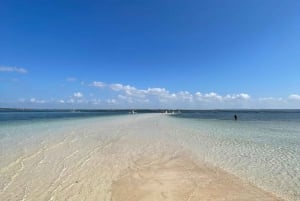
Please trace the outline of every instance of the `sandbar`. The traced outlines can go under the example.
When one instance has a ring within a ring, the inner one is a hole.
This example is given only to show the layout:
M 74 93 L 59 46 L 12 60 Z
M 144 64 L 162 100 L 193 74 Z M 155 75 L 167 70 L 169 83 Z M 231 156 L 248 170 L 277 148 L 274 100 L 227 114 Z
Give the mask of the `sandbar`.
M 163 200 L 178 201 L 193 201 L 230 200 L 243 201 L 250 200 L 269 201 L 282 200 L 273 194 L 265 191 L 244 180 L 226 172 L 221 168 L 210 165 L 195 156 L 187 146 L 183 147 L 180 143 L 183 139 L 178 139 L 173 133 L 178 132 L 187 132 L 178 125 L 171 124 L 168 116 L 161 114 L 140 114 L 115 117 L 62 121 L 58 123 L 53 122 L 43 126 L 49 129 L 26 126 L 13 127 L 12 130 L 19 130 L 23 132 L 29 132 L 28 136 L 12 145 L 18 147 L 19 152 L 15 154 L 8 153 L 8 149 L 3 145 L 1 152 L 3 160 L 0 169 L 0 200 L 47 200 L 51 201 L 76 200 L 127 201 L 159 201 Z M 30 132 L 40 132 L 31 135 Z

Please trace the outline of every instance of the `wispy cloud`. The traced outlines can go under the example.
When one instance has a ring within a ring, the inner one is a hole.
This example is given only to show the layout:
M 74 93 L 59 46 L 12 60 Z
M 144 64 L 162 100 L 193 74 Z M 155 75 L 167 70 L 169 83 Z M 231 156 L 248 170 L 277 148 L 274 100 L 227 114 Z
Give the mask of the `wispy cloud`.
M 89 86 L 101 88 L 105 87 L 107 85 L 105 83 L 101 82 L 93 81 L 95 82 L 92 82 Z
M 110 84 L 109 86 L 112 90 L 117 91 L 121 91 L 121 90 L 125 91 L 136 90 L 136 88 L 134 87 L 129 86 L 131 85 L 125 85 L 118 83 L 113 83 L 115 84 Z
M 46 107 L 51 104 L 58 107 L 67 107 L 108 108 L 154 108 L 205 109 L 242 109 L 249 108 L 256 109 L 289 108 L 300 108 L 300 94 L 291 94 L 285 97 L 264 97 L 252 98 L 249 94 L 245 93 L 220 94 L 215 92 L 201 93 L 203 92 L 177 91 L 171 91 L 164 88 L 157 87 L 139 88 L 130 85 L 126 85 L 119 83 L 107 83 L 95 81 L 85 86 L 93 87 L 98 90 L 92 92 L 88 88 L 87 91 L 78 91 L 67 97 L 59 97 L 56 99 L 38 99 L 33 97 L 27 100 L 23 98 L 18 101 L 25 105 L 27 104 L 34 105 L 38 107 L 42 105 Z M 84 96 L 82 92 L 84 92 L 88 95 Z
M 245 93 L 232 94 L 220 95 L 214 92 L 207 93 L 195 92 L 197 93 L 192 93 L 188 91 L 171 92 L 165 88 L 153 87 L 155 88 L 140 89 L 136 87 L 130 85 L 126 85 L 118 83 L 107 84 L 103 82 L 97 82 L 95 81 L 88 86 L 100 88 L 107 88 L 117 93 L 115 98 L 114 96 L 115 103 L 120 103 L 125 102 L 129 104 L 133 105 L 137 103 L 154 104 L 158 104 L 166 106 L 170 106 L 174 105 L 179 106 L 193 105 L 194 106 L 203 105 L 213 107 L 213 106 L 218 107 L 222 103 L 222 107 L 227 105 L 231 106 L 235 103 L 241 104 L 242 102 L 246 102 L 252 99 L 249 94 Z
M 117 104 L 117 103 L 116 99 L 108 99 L 107 98 L 106 103 L 113 105 Z
M 22 68 L 7 66 L 0 66 L 0 72 L 13 72 L 22 74 L 26 74 L 28 71 L 26 69 Z
M 83 96 L 84 95 L 80 92 L 76 92 L 72 95 L 76 98 L 82 98 Z
M 69 82 L 76 82 L 77 80 L 77 78 L 73 77 L 70 77 L 66 78 L 66 81 Z
M 249 100 L 251 98 L 249 94 L 245 93 L 235 94 L 229 94 L 222 96 L 214 92 L 207 93 L 203 94 L 200 92 L 196 92 L 194 95 L 196 100 L 201 101 L 225 101 L 242 100 Z
M 291 94 L 288 98 L 291 100 L 295 100 L 300 101 L 300 95 L 296 94 Z
M 29 102 L 30 101 L 31 103 L 35 103 L 42 104 L 47 102 L 45 100 L 41 100 L 34 98 L 30 98 Z

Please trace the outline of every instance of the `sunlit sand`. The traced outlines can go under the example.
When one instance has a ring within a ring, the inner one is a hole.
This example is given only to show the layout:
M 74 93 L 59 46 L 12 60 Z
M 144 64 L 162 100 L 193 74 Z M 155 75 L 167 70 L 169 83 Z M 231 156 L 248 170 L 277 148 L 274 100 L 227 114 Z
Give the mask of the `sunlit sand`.
M 148 160 L 144 158 L 136 162 L 135 169 L 129 171 L 123 175 L 121 175 L 119 179 L 113 182 L 112 189 L 112 201 L 148 201 L 159 200 L 180 201 L 185 200 L 189 201 L 208 200 L 223 200 L 247 200 L 251 201 L 256 200 L 264 201 L 279 200 L 270 194 L 265 192 L 250 184 L 242 181 L 235 177 L 217 168 L 210 167 L 204 164 L 198 164 L 185 155 L 179 154 L 170 158 L 160 158 Z

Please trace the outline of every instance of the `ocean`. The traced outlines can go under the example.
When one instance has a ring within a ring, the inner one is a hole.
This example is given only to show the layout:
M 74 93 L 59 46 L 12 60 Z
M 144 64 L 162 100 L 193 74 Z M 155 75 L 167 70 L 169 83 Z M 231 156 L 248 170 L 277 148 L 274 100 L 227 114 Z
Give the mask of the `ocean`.
M 0 110 L 0 123 L 6 123 L 17 122 L 21 123 L 22 121 L 26 122 L 27 121 L 56 120 L 68 119 L 83 118 L 97 117 L 115 115 L 129 114 L 127 113 L 131 111 L 129 110 L 25 110 L 4 109 Z
M 235 110 L 231 111 L 213 110 L 215 111 L 182 111 L 181 113 L 174 115 L 176 122 L 186 127 L 188 130 L 183 134 L 185 139 L 182 144 L 192 150 L 204 160 L 240 177 L 270 192 L 274 192 L 281 197 L 287 200 L 300 201 L 300 110 L 245 110 L 239 111 Z M 237 115 L 237 121 L 234 120 L 234 115 Z M 178 135 L 183 135 L 179 132 Z
M 172 136 L 180 145 L 208 163 L 221 168 L 267 191 L 275 194 L 287 200 L 294 201 L 300 201 L 300 110 L 209 110 L 205 111 L 193 110 L 181 110 L 171 114 L 168 120 L 174 125 L 184 128 L 186 132 L 173 132 Z M 68 135 L 73 135 L 73 131 L 80 130 L 85 136 L 92 132 L 92 126 L 98 122 L 121 117 L 128 114 L 132 110 L 78 110 L 74 111 L 64 110 L 32 110 L 28 111 L 2 110 L 0 116 L 0 189 L 5 190 L 10 184 L 11 176 L 5 173 L 16 167 L 20 173 L 23 169 L 23 162 L 19 164 L 21 158 L 32 158 L 37 153 L 41 153 L 45 148 L 68 140 Z M 162 112 L 159 110 L 135 110 L 139 113 Z M 89 131 L 82 130 L 82 125 L 91 126 Z M 237 120 L 234 120 L 234 115 L 237 115 Z

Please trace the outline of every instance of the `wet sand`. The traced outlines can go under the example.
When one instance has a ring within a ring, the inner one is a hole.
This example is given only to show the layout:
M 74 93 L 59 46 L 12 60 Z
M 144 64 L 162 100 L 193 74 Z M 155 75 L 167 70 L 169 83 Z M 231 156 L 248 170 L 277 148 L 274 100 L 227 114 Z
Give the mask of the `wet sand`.
M 197 164 L 187 156 L 183 155 L 178 155 L 178 156 L 165 160 L 162 159 L 154 161 L 141 160 L 137 162 L 135 170 L 131 170 L 122 176 L 117 180 L 113 182 L 112 189 L 112 201 L 182 201 L 184 200 L 189 201 L 212 201 L 222 201 L 226 200 L 231 201 L 235 200 L 238 201 L 274 201 L 279 199 L 268 193 L 248 183 L 242 181 L 236 177 L 225 172 L 217 168 L 210 167 L 205 164 Z
M 75 124 L 70 124 L 57 134 L 45 135 L 39 144 L 33 135 L 22 149 L 26 151 L 19 158 L 0 168 L 0 200 L 82 200 L 121 201 L 153 201 L 168 200 L 172 201 L 213 200 L 264 200 L 281 200 L 273 195 L 218 168 L 209 165 L 197 158 L 193 154 L 174 139 L 173 132 L 186 132 L 177 125 L 176 130 L 173 124 L 169 123 L 167 116 L 160 114 L 147 114 L 143 115 L 133 115 L 88 121 L 78 120 Z M 3 148 L 2 154 L 9 156 Z M 31 144 L 37 147 L 32 149 Z M 36 143 L 30 143 L 32 139 Z

